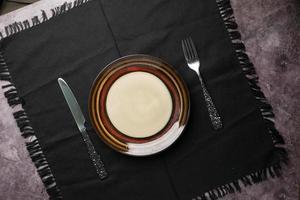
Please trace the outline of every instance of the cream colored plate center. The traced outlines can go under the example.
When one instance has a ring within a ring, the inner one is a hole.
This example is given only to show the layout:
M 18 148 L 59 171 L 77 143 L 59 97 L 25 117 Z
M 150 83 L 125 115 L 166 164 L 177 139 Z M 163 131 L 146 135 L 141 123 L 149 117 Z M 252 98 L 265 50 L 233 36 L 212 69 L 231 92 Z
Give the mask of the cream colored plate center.
M 147 72 L 132 72 L 119 77 L 112 85 L 108 93 L 106 103 L 106 108 L 108 116 L 114 127 L 127 136 L 138 138 L 142 138 L 151 136 L 163 129 L 170 119 L 172 111 L 172 99 L 169 91 L 165 84 L 157 77 Z

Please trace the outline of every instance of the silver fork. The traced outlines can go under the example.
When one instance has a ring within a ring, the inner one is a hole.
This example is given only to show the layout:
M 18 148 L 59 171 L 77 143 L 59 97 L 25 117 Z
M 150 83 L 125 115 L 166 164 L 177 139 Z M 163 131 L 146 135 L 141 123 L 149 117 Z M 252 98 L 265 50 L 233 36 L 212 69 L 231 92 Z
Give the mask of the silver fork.
M 182 40 L 182 47 L 185 59 L 189 68 L 196 72 L 200 81 L 204 96 L 210 119 L 214 129 L 217 130 L 221 128 L 223 126 L 220 115 L 219 115 L 210 95 L 209 94 L 199 70 L 200 65 L 200 61 L 197 52 L 196 48 L 193 41 L 191 37 L 185 38 L 187 39 Z

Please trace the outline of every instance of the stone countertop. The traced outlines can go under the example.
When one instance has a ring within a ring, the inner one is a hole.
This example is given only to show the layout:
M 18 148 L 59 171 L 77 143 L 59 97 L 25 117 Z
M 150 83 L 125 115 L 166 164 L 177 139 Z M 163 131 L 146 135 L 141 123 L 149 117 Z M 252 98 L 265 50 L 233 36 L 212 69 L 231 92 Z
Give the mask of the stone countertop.
M 285 139 L 291 161 L 289 166 L 285 168 L 282 178 L 274 179 L 243 189 L 243 192 L 230 195 L 222 199 L 241 200 L 299 200 L 300 176 L 300 79 L 300 0 L 263 0 L 259 1 L 241 0 L 231 0 L 237 22 L 247 49 L 248 54 L 256 69 L 260 79 L 260 85 L 270 103 L 273 107 L 276 116 L 275 121 L 276 126 Z M 19 131 L 12 114 L 13 110 L 9 107 L 1 89 L 0 90 L 0 174 L 1 179 L 0 184 L 0 200 L 35 200 L 48 199 L 47 194 L 25 147 L 24 141 Z M 48 10 L 64 2 L 64 0 L 43 0 L 0 17 L 0 31 L 6 25 L 19 19 L 31 17 L 33 13 L 37 13 L 43 10 Z M 0 81 L 0 85 L 4 83 Z

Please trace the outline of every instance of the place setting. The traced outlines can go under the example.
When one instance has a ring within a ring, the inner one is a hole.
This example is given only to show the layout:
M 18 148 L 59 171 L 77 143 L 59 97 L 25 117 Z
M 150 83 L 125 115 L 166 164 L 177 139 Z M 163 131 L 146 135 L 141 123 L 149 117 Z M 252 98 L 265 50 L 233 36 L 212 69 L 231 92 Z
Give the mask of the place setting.
M 147 55 L 137 54 L 123 57 L 116 60 L 107 65 L 98 75 L 91 88 L 89 100 L 89 115 L 94 128 L 102 140 L 108 145 L 117 151 L 132 156 L 147 156 L 158 153 L 164 150 L 174 143 L 183 132 L 188 120 L 190 109 L 190 102 L 188 89 L 182 78 L 171 66 L 161 59 Z M 58 83 L 61 89 L 84 141 L 91 159 L 100 178 L 106 178 L 107 174 L 100 156 L 96 151 L 86 131 L 85 123 L 86 123 L 85 117 L 71 89 L 66 82 L 62 78 L 58 78 Z M 215 130 L 222 128 L 221 118 L 217 112 L 212 100 L 207 90 L 200 74 L 200 61 L 197 54 L 196 48 L 190 36 L 188 39 L 182 40 L 182 49 L 189 67 L 198 74 L 212 125 Z M 197 62 L 196 66 L 194 67 L 192 62 Z
M 275 127 L 272 108 L 258 85 L 258 77 L 241 41 L 230 4 L 228 0 L 210 1 L 192 1 L 183 6 L 180 2 L 164 2 L 160 0 L 151 2 L 119 2 L 118 6 L 112 1 L 92 0 L 74 4 L 65 9 L 66 5 L 56 8 L 57 15 L 37 25 L 14 34 L 1 41 L 0 52 L 0 80 L 8 82 L 3 87 L 9 105 L 15 109 L 14 117 L 25 140 L 28 151 L 47 190 L 50 199 L 101 199 L 114 200 L 118 199 L 143 200 L 215 200 L 229 194 L 241 191 L 244 187 L 256 184 L 269 179 L 282 176 L 282 171 L 288 162 L 288 158 L 283 139 Z M 132 9 L 134 4 L 138 10 Z

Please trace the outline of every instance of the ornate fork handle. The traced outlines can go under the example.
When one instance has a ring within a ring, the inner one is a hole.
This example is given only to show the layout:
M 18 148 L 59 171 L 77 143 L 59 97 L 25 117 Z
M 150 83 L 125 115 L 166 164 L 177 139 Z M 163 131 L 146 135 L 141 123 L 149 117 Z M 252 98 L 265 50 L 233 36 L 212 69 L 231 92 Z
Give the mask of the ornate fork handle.
M 210 96 L 202 78 L 200 74 L 198 72 L 198 77 L 200 81 L 205 100 L 209 115 L 210 118 L 214 129 L 217 130 L 221 128 L 222 128 L 223 124 L 222 123 L 221 118 L 212 100 L 211 96 Z

